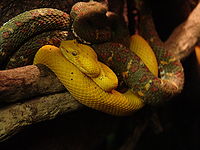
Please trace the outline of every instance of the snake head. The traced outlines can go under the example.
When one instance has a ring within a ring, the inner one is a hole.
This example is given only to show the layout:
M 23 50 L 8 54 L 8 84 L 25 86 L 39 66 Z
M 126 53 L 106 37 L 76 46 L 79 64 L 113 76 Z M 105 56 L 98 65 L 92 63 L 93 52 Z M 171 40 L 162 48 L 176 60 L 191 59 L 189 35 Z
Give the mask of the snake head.
M 65 41 L 62 41 L 59 48 L 66 59 L 76 66 L 80 70 L 88 76 L 93 78 L 98 76 L 100 73 L 100 67 L 97 58 L 97 56 L 94 50 L 89 46 L 82 44 L 79 43 L 75 40 L 69 40 Z

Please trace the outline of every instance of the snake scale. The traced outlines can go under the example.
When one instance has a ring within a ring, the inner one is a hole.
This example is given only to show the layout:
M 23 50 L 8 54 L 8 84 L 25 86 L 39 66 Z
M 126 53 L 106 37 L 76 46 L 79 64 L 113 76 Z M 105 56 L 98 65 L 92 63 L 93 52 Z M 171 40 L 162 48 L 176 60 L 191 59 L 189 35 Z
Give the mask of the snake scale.
M 119 21 L 117 15 L 108 11 L 106 6 L 97 2 L 80 2 L 75 4 L 72 8 L 70 15 L 60 10 L 48 8 L 37 9 L 25 12 L 11 19 L 0 28 L 0 65 L 1 69 L 7 69 L 31 64 L 38 49 L 43 45 L 51 44 L 52 45 L 59 46 L 60 42 L 64 40 L 76 39 L 86 44 L 90 44 L 97 54 L 100 61 L 106 64 L 115 72 L 119 79 L 124 81 L 130 90 L 140 99 L 142 103 L 153 105 L 160 103 L 181 92 L 184 80 L 184 75 L 182 66 L 179 60 L 175 60 L 171 54 L 161 46 L 155 42 L 152 42 L 151 36 L 146 36 L 156 55 L 159 67 L 159 77 L 155 76 L 147 67 L 141 59 L 134 53 L 130 51 L 127 45 L 127 34 L 128 32 L 124 26 L 124 24 Z M 117 115 L 125 115 L 135 110 L 129 110 L 129 112 L 116 112 L 114 107 L 113 110 L 105 112 Z M 151 35 L 148 31 L 144 34 Z

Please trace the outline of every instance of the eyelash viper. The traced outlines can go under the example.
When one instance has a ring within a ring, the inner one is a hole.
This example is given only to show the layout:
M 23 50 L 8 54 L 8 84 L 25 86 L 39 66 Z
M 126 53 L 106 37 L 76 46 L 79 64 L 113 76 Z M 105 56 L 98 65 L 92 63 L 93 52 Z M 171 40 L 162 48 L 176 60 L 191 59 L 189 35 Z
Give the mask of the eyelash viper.
M 106 6 L 96 2 L 90 2 L 86 3 L 82 2 L 74 5 L 69 15 L 62 11 L 49 8 L 45 8 L 28 11 L 13 18 L 2 26 L 0 29 L 0 65 L 1 69 L 10 68 L 30 64 L 32 63 L 35 53 L 42 45 L 51 44 L 57 46 L 64 40 L 76 39 L 89 42 L 97 54 L 100 61 L 101 61 L 110 67 L 116 73 L 119 78 L 123 80 L 132 92 L 145 103 L 153 105 L 157 104 L 173 96 L 182 90 L 184 79 L 183 69 L 179 60 L 175 60 L 172 54 L 169 54 L 164 48 L 154 46 L 153 49 L 161 49 L 156 54 L 159 66 L 159 77 L 157 77 L 151 73 L 147 67 L 139 57 L 128 49 L 126 45 L 121 44 L 127 39 L 127 32 L 124 28 L 124 24 L 120 22 L 115 23 L 117 17 L 113 14 L 108 15 Z M 93 26 L 88 29 L 88 25 Z M 28 42 L 23 45 L 24 41 Z

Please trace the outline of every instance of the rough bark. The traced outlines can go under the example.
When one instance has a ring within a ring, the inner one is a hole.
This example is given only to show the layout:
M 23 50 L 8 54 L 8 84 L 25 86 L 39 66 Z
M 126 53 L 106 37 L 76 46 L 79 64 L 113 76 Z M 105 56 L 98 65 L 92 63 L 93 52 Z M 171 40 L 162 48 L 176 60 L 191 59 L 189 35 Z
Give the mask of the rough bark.
M 69 93 L 61 93 L 59 94 L 55 94 L 42 97 L 38 97 L 25 102 L 14 104 L 12 104 L 6 107 L 1 108 L 0 111 L 0 140 L 4 140 L 14 134 L 18 131 L 25 126 L 39 122 L 52 119 L 59 115 L 63 114 L 64 113 L 68 113 L 74 111 L 76 111 L 82 107 L 82 105 L 75 100 Z
M 31 66 L 27 66 L 13 69 L 0 71 L 0 102 L 13 102 L 18 100 L 22 100 L 36 96 L 52 93 L 60 92 L 65 90 L 64 86 L 63 86 L 52 71 L 46 67 L 42 65 L 34 66 L 36 65 L 29 65 Z
M 200 2 L 196 7 L 191 13 L 185 22 L 178 26 L 173 32 L 165 43 L 165 45 L 166 49 L 170 50 L 176 55 L 177 59 L 183 59 L 189 55 L 194 49 L 195 44 L 198 42 L 199 42 L 200 36 Z
M 0 102 L 14 102 L 18 100 L 20 101 L 20 103 L 12 104 L 4 104 L 5 106 L 0 109 L 0 140 L 4 140 L 14 134 L 18 131 L 25 126 L 36 123 L 41 121 L 48 120 L 52 119 L 61 114 L 66 113 L 77 110 L 83 106 L 75 100 L 68 92 L 62 93 L 57 92 L 67 91 L 64 87 L 60 82 L 52 71 L 46 67 L 42 65 L 31 65 L 28 66 L 7 70 L 0 71 Z M 41 97 L 35 97 L 40 95 L 44 95 Z

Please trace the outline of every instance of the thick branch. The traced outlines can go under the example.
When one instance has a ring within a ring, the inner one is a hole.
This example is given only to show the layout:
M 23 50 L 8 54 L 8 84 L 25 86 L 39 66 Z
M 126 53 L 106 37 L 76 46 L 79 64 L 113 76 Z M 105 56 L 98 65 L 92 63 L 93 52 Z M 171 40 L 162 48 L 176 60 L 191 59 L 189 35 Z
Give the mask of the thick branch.
M 58 115 L 69 112 L 75 111 L 81 108 L 83 106 L 75 100 L 69 93 L 59 93 L 61 94 L 56 94 L 43 97 L 36 98 L 19 104 L 14 104 L 4 108 L 0 109 L 0 141 L 8 138 L 12 135 L 14 134 L 22 128 L 28 125 L 42 121 L 49 120 L 54 118 Z
M 6 70 L 0 71 L 0 102 L 4 101 L 9 102 L 13 102 L 18 100 L 25 99 L 35 96 L 58 92 L 63 91 L 65 90 L 64 86 L 63 86 L 52 71 L 46 67 L 42 65 L 34 66 L 36 65 L 29 65 L 31 66 L 27 66 L 9 70 Z
M 63 91 L 65 90 L 64 86 L 61 84 L 53 72 L 46 67 L 42 65 L 34 66 L 36 65 L 32 65 L 9 70 L 0 71 L 0 98 L 1 102 L 11 102 L 24 99 L 23 103 L 14 104 L 4 107 L 0 109 L 0 141 L 4 140 L 21 129 L 22 127 L 45 120 L 49 120 L 55 118 L 57 115 L 77 110 L 83 106 L 75 100 L 68 92 L 64 93 L 55 94 L 42 97 L 38 97 L 33 99 L 30 98 L 35 97 L 39 95 L 45 95 Z
M 191 13 L 186 21 L 175 29 L 169 38 L 165 43 L 165 47 L 170 50 L 176 55 L 177 59 L 182 59 L 189 55 L 200 38 L 200 2 L 196 7 Z

